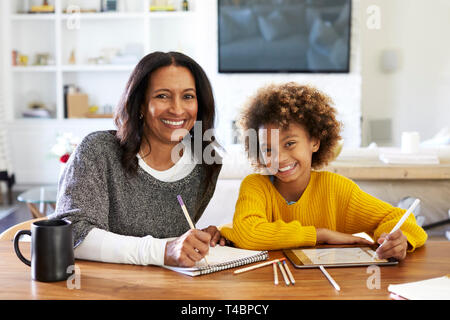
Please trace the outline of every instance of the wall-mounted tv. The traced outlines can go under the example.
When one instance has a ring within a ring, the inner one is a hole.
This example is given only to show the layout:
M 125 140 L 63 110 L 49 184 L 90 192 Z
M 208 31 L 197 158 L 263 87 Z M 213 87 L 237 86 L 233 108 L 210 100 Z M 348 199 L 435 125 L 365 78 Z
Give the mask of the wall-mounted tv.
M 310 73 L 349 73 L 350 51 L 351 11 L 351 0 L 218 0 L 218 31 L 219 73 L 260 73 L 287 72 Z

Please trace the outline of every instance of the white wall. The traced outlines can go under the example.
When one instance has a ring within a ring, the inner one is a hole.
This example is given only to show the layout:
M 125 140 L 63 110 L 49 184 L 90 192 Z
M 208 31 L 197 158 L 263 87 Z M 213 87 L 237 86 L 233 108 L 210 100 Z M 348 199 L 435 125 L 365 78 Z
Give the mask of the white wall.
M 195 36 L 199 43 L 198 53 L 195 58 L 204 68 L 211 80 L 216 98 L 218 113 L 217 133 L 220 141 L 226 145 L 231 142 L 231 122 L 237 117 L 242 106 L 246 99 L 251 95 L 261 86 L 269 83 L 294 81 L 311 84 L 330 95 L 333 100 L 338 111 L 338 118 L 344 122 L 344 130 L 343 134 L 345 147 L 359 147 L 361 142 L 360 119 L 361 113 L 360 109 L 361 101 L 360 52 L 358 29 L 359 0 L 353 4 L 353 25 L 351 45 L 351 72 L 347 74 L 218 74 L 217 21 L 217 1 L 202 1 L 202 6 L 197 6 L 200 15 L 198 28 L 199 34 Z
M 445 126 L 450 126 L 450 43 L 448 35 L 450 31 L 450 0 L 376 0 L 361 0 L 361 14 L 367 18 L 365 10 L 371 5 L 375 4 L 379 7 L 381 15 L 380 29 L 368 29 L 365 22 L 361 23 L 362 99 L 362 111 L 364 119 L 363 144 L 369 143 L 368 128 L 368 119 L 392 118 L 393 145 L 400 146 L 401 131 L 419 131 L 422 140 L 431 138 L 439 129 Z M 392 50 L 398 53 L 399 59 L 399 69 L 392 73 L 383 73 L 380 68 L 380 58 L 381 52 L 386 49 Z

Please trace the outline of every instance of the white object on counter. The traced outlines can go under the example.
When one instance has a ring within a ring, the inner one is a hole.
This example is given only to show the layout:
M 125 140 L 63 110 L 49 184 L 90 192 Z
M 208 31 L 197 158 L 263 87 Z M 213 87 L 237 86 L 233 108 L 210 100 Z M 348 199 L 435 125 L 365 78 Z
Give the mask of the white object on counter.
M 419 152 L 420 138 L 420 136 L 418 132 L 404 132 L 402 133 L 401 142 L 401 149 L 402 153 L 411 154 L 415 154 Z

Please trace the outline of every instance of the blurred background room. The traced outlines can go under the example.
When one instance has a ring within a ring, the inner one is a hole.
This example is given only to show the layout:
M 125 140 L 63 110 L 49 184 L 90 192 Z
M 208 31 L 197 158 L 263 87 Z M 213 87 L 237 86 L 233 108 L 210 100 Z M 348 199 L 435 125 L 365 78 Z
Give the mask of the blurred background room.
M 416 197 L 421 199 L 421 206 L 415 213 L 417 220 L 427 231 L 431 239 L 450 239 L 450 44 L 446 36 L 450 31 L 450 1 L 445 0 L 49 0 L 1 0 L 0 8 L 0 232 L 19 222 L 51 213 L 54 209 L 59 173 L 73 150 L 86 134 L 94 131 L 114 129 L 113 115 L 130 73 L 141 58 L 152 51 L 180 51 L 195 59 L 205 70 L 213 86 L 217 109 L 216 136 L 225 149 L 224 164 L 214 196 L 198 226 L 231 222 L 241 180 L 252 171 L 240 141 L 236 121 L 246 99 L 262 85 L 292 81 L 312 85 L 331 96 L 343 124 L 342 143 L 336 151 L 336 159 L 325 169 L 342 174 L 356 181 L 362 189 L 396 206 L 408 207 Z

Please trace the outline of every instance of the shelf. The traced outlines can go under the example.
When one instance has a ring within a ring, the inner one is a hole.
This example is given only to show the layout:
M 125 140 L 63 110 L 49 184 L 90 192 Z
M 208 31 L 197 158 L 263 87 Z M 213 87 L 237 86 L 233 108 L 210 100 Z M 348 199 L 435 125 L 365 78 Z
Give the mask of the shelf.
M 83 13 L 61 14 L 62 21 L 63 20 L 73 19 L 75 15 L 82 20 L 96 20 L 119 19 L 126 19 L 161 18 L 177 18 L 188 17 L 192 16 L 195 12 L 191 11 L 186 12 L 182 11 L 169 11 L 167 12 L 149 12 L 145 13 L 139 12 L 129 12 L 131 13 L 123 12 L 119 12 L 87 13 Z
M 86 117 L 88 119 L 113 119 L 114 115 L 115 114 L 87 114 Z
M 56 66 L 52 65 L 48 66 L 35 66 L 31 65 L 33 66 L 12 66 L 13 73 L 14 72 L 55 72 L 56 70 Z
M 128 72 L 134 69 L 135 65 L 113 65 L 107 64 L 109 65 L 61 65 L 61 72 L 115 72 L 126 71 Z M 54 72 L 58 71 L 58 67 L 54 66 L 12 66 L 12 71 L 16 73 L 29 72 Z
M 71 19 L 78 17 L 82 20 L 86 19 L 87 20 L 93 20 L 116 19 L 131 19 L 142 18 L 146 17 L 146 13 L 136 13 L 132 12 L 128 13 L 124 12 L 101 12 L 99 13 L 82 13 L 62 14 L 61 16 L 62 20 L 66 20 Z
M 88 13 L 70 13 L 72 14 L 65 13 L 57 16 L 61 16 L 61 20 L 66 20 L 75 18 L 79 18 L 82 20 L 97 20 L 120 19 L 128 19 L 159 18 L 180 18 L 193 16 L 196 13 L 193 11 L 166 11 L 168 12 L 160 11 L 162 12 L 156 11 L 158 12 L 110 12 Z M 46 20 L 51 21 L 56 19 L 57 15 L 53 13 L 47 13 L 49 14 L 42 13 L 44 14 L 15 14 L 11 15 L 11 21 L 29 21 Z
M 189 17 L 195 15 L 195 11 L 179 11 L 167 12 L 161 11 L 157 11 L 155 12 L 149 12 L 148 15 L 152 18 L 176 18 Z
M 64 0 L 52 0 L 56 12 L 50 13 L 21 13 L 17 11 L 19 0 L 0 0 L 0 19 L 4 21 L 1 32 L 5 34 L 2 59 L 2 65 L 6 67 L 4 83 L 7 83 L 8 93 L 6 99 L 8 105 L 7 120 L 28 125 L 55 123 L 66 121 L 85 122 L 89 127 L 95 119 L 64 119 L 64 84 L 72 83 L 88 91 L 93 88 L 89 94 L 98 105 L 116 105 L 129 75 L 134 69 L 139 60 L 110 60 L 124 63 L 119 65 L 113 64 L 94 65 L 88 63 L 90 57 L 108 56 L 110 48 L 128 51 L 129 55 L 139 55 L 138 59 L 152 51 L 182 51 L 194 55 L 195 47 L 191 48 L 191 43 L 184 35 L 184 30 L 194 24 L 198 11 L 149 11 L 151 0 L 133 0 L 134 5 L 124 7 L 131 11 L 109 12 L 68 12 L 64 11 L 72 1 Z M 55 113 L 54 118 L 22 118 L 18 108 L 28 102 L 27 92 L 37 93 L 42 101 L 51 101 Z M 12 50 L 28 55 L 29 66 L 13 66 L 11 60 Z M 35 54 L 50 52 L 52 65 L 32 65 Z M 72 50 L 76 50 L 77 65 L 69 65 Z M 68 24 L 74 20 L 86 25 L 80 28 L 70 28 Z M 99 122 L 108 122 L 110 119 L 98 119 Z
M 105 65 L 63 65 L 61 68 L 63 72 L 86 72 L 107 71 L 131 71 L 134 69 L 135 65 L 114 65 L 109 64 Z
M 27 21 L 46 20 L 55 20 L 56 15 L 53 13 L 41 13 L 37 14 L 12 14 L 11 16 L 11 20 L 14 21 Z
M 86 123 L 90 124 L 98 122 L 99 123 L 105 123 L 111 122 L 112 125 L 113 118 L 111 117 L 106 118 L 104 117 L 80 118 L 66 118 L 62 119 L 54 118 L 28 118 L 18 117 L 10 121 L 5 122 L 5 124 L 10 125 L 22 125 L 27 126 L 31 125 L 36 126 L 42 126 L 46 127 L 53 124 L 60 125 L 71 124 L 75 124 L 79 123 L 81 124 Z

